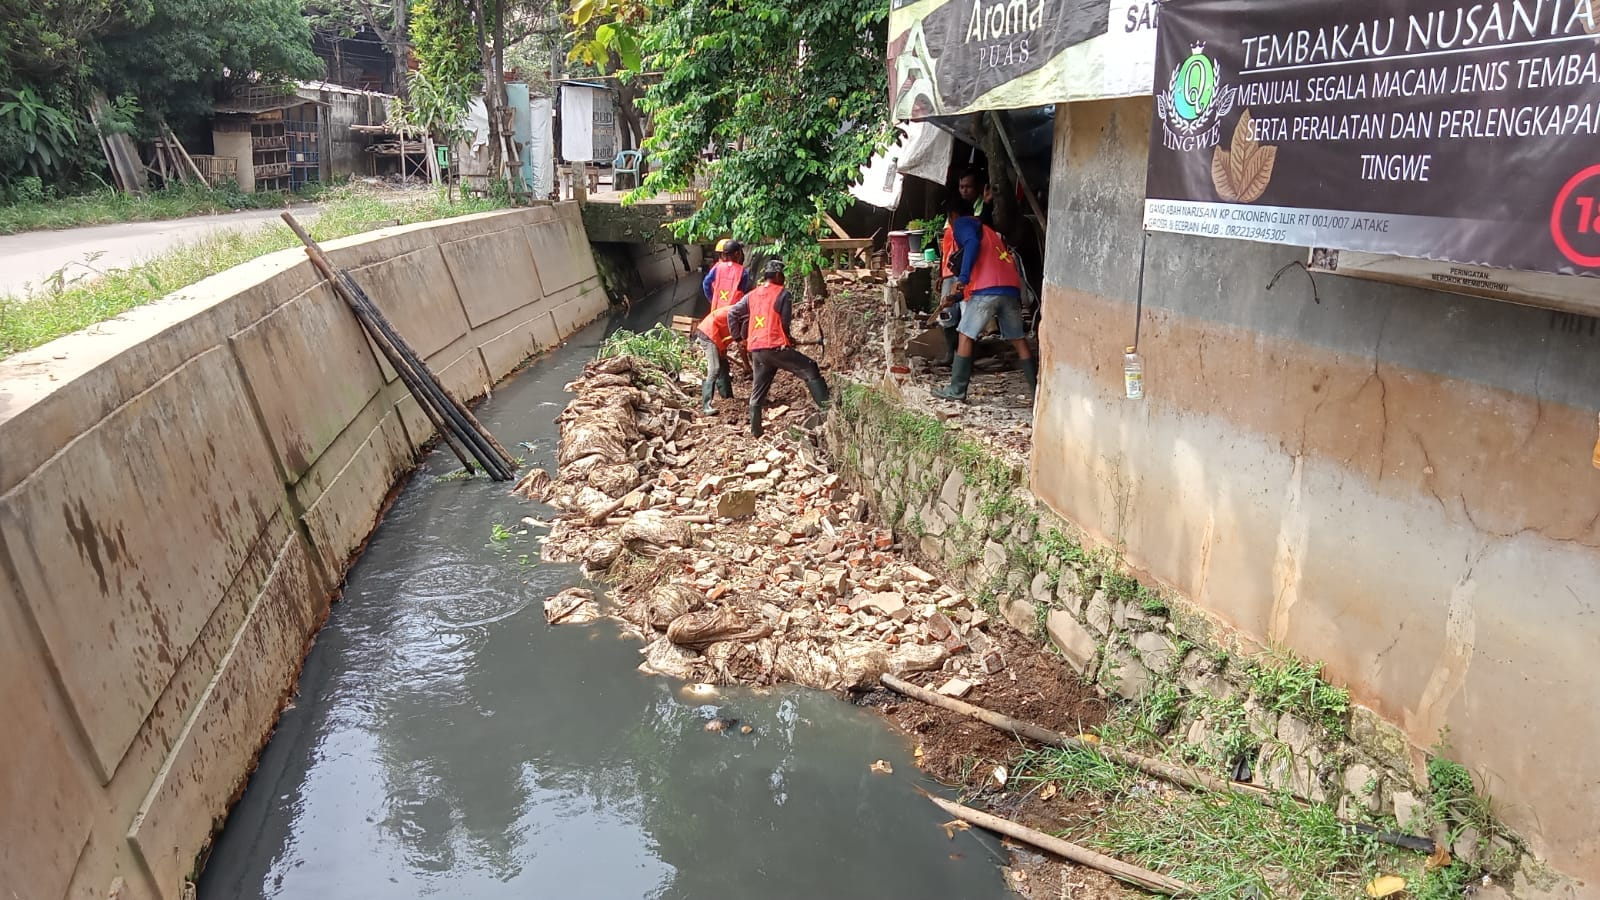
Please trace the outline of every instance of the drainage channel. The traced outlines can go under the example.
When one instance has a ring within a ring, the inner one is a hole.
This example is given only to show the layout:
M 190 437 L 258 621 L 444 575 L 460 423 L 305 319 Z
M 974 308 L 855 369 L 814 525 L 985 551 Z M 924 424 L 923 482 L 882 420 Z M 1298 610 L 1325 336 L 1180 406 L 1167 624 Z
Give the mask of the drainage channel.
M 975 831 L 946 835 L 939 812 L 915 791 L 921 780 L 905 740 L 872 714 L 824 694 L 794 689 L 726 690 L 712 700 L 686 696 L 679 684 L 637 673 L 638 647 L 609 625 L 549 628 L 540 601 L 582 580 L 576 566 L 538 563 L 537 529 L 518 535 L 522 516 L 547 514 L 485 479 L 446 480 L 456 461 L 436 451 L 423 462 L 368 543 L 304 666 L 297 703 L 283 714 L 243 797 L 233 810 L 199 880 L 199 900 L 440 897 L 455 898 L 837 898 L 1006 897 L 999 844 Z M 552 472 L 563 390 L 613 327 L 645 327 L 697 296 L 697 279 L 686 279 L 635 306 L 632 316 L 595 324 L 499 387 L 477 413 L 507 446 Z M 734 719 L 752 728 L 705 729 L 713 718 Z M 879 758 L 892 763 L 892 776 L 868 771 Z

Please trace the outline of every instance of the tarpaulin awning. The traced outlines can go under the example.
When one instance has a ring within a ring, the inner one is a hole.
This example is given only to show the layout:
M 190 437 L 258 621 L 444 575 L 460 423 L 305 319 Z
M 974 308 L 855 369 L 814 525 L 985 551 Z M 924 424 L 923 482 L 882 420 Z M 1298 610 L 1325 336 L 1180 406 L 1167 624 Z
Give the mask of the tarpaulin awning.
M 1158 3 L 1094 0 L 893 0 L 889 24 L 890 105 L 896 120 L 920 120 L 935 116 L 1150 94 Z

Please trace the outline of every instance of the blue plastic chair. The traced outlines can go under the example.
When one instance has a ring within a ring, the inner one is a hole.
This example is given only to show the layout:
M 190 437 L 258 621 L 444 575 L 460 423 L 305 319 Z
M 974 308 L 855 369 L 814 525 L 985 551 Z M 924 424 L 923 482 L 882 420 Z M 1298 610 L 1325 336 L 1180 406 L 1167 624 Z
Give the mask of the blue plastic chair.
M 618 190 L 622 189 L 620 182 L 622 176 L 626 175 L 632 178 L 632 188 L 638 188 L 640 184 L 640 170 L 642 159 L 642 152 L 638 150 L 622 150 L 613 161 L 613 189 Z

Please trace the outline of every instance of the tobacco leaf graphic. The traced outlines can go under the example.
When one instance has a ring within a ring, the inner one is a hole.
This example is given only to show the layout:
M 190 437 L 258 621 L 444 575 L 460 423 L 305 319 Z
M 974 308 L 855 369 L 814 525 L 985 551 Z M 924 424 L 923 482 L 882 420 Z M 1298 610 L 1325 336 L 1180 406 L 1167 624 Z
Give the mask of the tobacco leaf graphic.
M 1211 173 L 1214 185 L 1220 200 L 1231 202 L 1238 200 L 1238 196 L 1233 187 L 1230 171 L 1230 153 L 1219 146 L 1214 150 Z
M 1253 137 L 1249 112 L 1247 108 L 1242 114 L 1234 130 L 1230 150 L 1224 151 L 1219 147 L 1213 152 L 1212 177 L 1220 199 L 1227 201 L 1252 202 L 1260 198 L 1270 182 L 1275 164 L 1277 147 L 1258 143 Z

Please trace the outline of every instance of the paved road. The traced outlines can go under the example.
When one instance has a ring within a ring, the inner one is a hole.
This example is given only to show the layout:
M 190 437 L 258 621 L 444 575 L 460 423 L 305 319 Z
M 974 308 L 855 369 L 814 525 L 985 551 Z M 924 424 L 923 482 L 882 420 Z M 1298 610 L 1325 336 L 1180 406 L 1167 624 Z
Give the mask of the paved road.
M 25 293 L 30 285 L 37 288 L 60 269 L 69 280 L 94 278 L 96 274 L 85 263 L 101 270 L 124 268 L 183 243 L 192 243 L 209 234 L 230 229 L 249 229 L 279 218 L 279 209 L 266 209 L 152 222 L 139 222 L 0 236 L 0 295 Z M 314 217 L 314 208 L 307 207 L 298 215 L 304 221 Z M 90 256 L 96 252 L 102 254 L 89 263 Z

